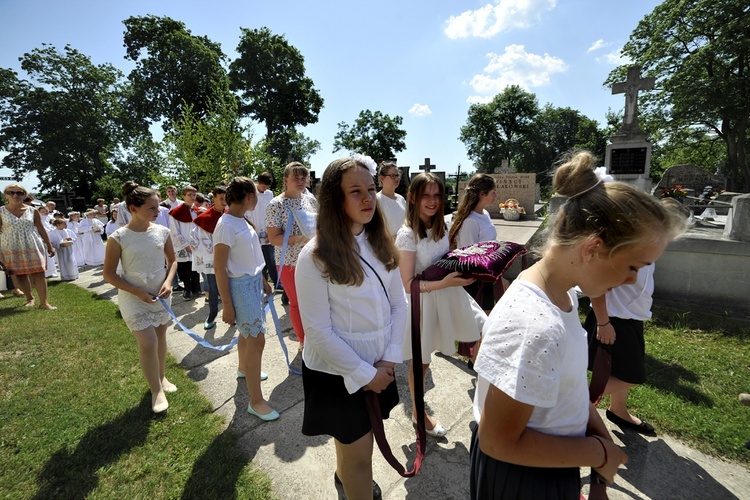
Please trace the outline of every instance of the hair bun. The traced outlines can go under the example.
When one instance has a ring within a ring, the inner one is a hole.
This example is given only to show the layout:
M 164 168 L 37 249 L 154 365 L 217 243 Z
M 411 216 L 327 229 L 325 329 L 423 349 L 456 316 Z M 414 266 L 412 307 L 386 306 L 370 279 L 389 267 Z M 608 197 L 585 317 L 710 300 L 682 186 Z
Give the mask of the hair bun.
M 567 197 L 571 197 L 589 190 L 593 188 L 599 181 L 594 171 L 596 159 L 590 152 L 583 151 L 574 153 L 563 158 L 562 163 L 557 169 L 553 181 L 553 189 L 559 194 Z
M 125 197 L 126 196 L 139 187 L 139 185 L 133 181 L 126 181 L 122 186 L 122 193 Z

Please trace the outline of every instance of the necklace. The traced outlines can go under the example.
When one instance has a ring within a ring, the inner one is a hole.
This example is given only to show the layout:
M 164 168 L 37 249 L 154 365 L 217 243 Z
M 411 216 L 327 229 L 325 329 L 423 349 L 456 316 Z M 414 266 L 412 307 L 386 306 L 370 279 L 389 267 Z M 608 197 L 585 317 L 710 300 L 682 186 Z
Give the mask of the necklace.
M 561 307 L 560 303 L 557 301 L 545 275 L 547 273 L 542 273 L 542 270 L 540 266 L 539 273 L 543 280 L 546 286 L 548 294 L 548 297 L 555 306 L 564 311 L 568 308 L 566 303 L 566 307 Z M 546 262 L 545 264 L 545 272 L 546 270 Z

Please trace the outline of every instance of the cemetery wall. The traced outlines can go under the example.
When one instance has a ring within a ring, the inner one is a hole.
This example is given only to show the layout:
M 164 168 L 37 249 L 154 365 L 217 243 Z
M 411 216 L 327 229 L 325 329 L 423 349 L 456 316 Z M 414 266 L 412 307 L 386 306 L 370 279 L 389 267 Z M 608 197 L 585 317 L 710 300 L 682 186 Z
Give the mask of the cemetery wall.
M 656 264 L 654 301 L 667 302 L 687 310 L 702 310 L 715 313 L 734 312 L 746 317 L 750 317 L 750 245 L 742 242 L 717 239 L 686 237 L 671 243 Z

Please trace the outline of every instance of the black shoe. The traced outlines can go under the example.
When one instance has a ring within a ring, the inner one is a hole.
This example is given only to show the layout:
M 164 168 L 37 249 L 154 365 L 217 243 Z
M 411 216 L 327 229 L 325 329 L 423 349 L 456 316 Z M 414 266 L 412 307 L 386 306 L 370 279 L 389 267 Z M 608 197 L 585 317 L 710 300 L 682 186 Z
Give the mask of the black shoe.
M 172 288 L 172 290 L 176 292 L 178 291 L 182 291 L 185 289 L 182 286 L 178 285 Z
M 339 500 L 346 500 L 343 485 L 338 477 L 336 473 L 334 473 L 334 481 L 335 485 L 338 495 Z M 380 488 L 377 483 L 373 479 L 373 500 L 382 500 L 382 493 Z
M 608 420 L 617 425 L 622 429 L 630 429 L 642 434 L 656 436 L 655 430 L 653 426 L 642 419 L 640 424 L 636 424 L 626 420 L 618 416 L 609 410 L 606 410 L 606 416 Z
M 289 299 L 285 291 L 282 293 L 281 299 L 282 305 L 289 305 Z
M 185 300 L 189 300 L 192 299 L 192 295 L 190 291 L 188 290 L 184 290 L 182 295 Z

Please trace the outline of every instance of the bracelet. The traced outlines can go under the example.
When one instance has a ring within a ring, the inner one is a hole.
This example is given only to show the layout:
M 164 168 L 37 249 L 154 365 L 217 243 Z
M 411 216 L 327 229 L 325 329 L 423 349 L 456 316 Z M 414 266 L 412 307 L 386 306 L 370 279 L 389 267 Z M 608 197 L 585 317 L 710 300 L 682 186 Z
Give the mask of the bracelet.
M 608 325 L 612 322 L 611 321 L 607 321 L 607 322 L 603 324 L 598 324 L 597 322 L 597 327 L 603 327 Z
M 607 450 L 605 445 L 600 437 L 596 435 L 592 435 L 591 437 L 595 438 L 600 444 L 604 453 L 604 461 L 599 467 L 593 467 L 597 469 L 603 467 L 607 464 L 608 460 L 608 455 Z

